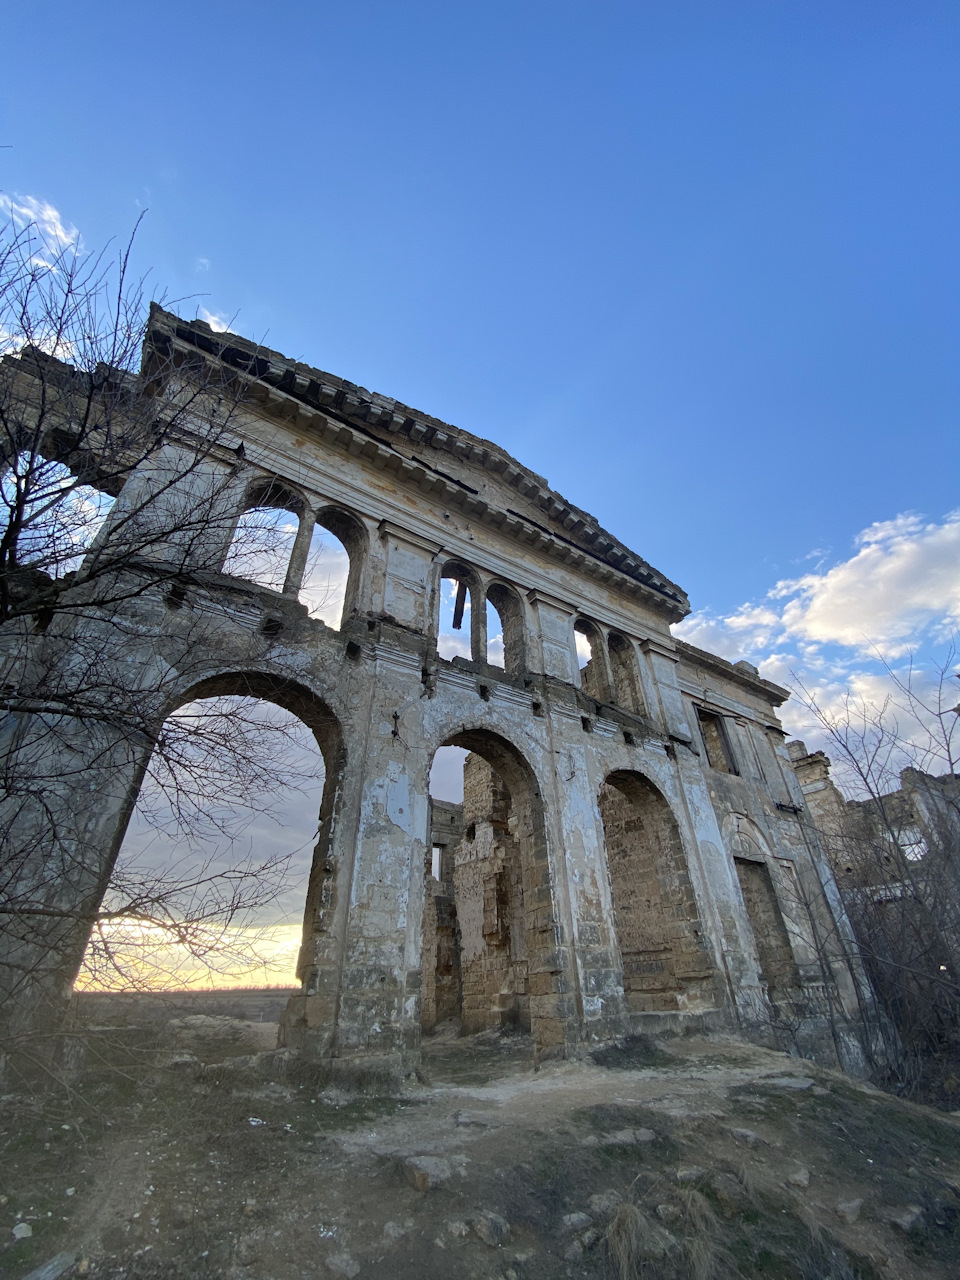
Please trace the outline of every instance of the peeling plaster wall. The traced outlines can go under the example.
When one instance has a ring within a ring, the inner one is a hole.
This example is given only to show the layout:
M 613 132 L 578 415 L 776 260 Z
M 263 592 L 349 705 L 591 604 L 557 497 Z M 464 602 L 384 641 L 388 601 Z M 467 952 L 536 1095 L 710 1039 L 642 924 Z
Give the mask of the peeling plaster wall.
M 787 694 L 742 664 L 732 665 L 673 640 L 669 626 L 688 610 L 684 593 L 495 446 L 328 375 L 155 310 L 151 340 L 245 371 L 250 393 L 231 429 L 244 457 L 229 448 L 166 489 L 157 534 L 178 535 L 171 513 L 207 499 L 221 526 L 225 502 L 241 507 L 252 485 L 278 480 L 297 494 L 305 512 L 352 522 L 351 588 L 339 632 L 310 617 L 296 598 L 222 574 L 223 530 L 205 543 L 172 608 L 164 586 L 146 581 L 127 609 L 118 645 L 115 613 L 87 611 L 80 635 L 59 620 L 44 636 L 0 635 L 6 677 L 43 698 L 52 683 L 66 689 L 77 646 L 99 646 L 115 688 L 137 692 L 146 729 L 134 748 L 116 742 L 107 782 L 102 745 L 89 724 L 78 722 L 53 745 L 39 710 L 22 749 L 64 754 L 63 783 L 49 799 L 58 815 L 55 852 L 35 811 L 26 809 L 12 824 L 24 847 L 23 883 L 44 858 L 61 858 L 57 902 L 77 909 L 78 922 L 43 946 L 6 943 L 36 967 L 35 1004 L 78 963 L 86 937 L 81 917 L 104 891 L 155 732 L 169 710 L 203 690 L 249 687 L 289 707 L 313 727 L 328 767 L 321 835 L 308 890 L 299 970 L 302 986 L 282 1021 L 281 1042 L 346 1071 L 351 1062 L 397 1071 L 416 1066 L 422 1025 L 447 1015 L 461 981 L 465 1025 L 529 1024 L 540 1054 L 569 1054 L 661 1019 L 689 1019 L 768 1039 L 772 1014 L 761 977 L 758 947 L 736 869 L 736 818 L 755 825 L 776 894 L 783 895 L 786 865 L 826 927 L 843 913 L 825 860 L 797 820 L 802 799 L 774 711 Z M 495 585 L 516 600 L 520 658 L 505 670 L 487 665 L 485 652 L 445 662 L 436 649 L 441 572 L 452 559 L 469 566 L 482 593 Z M 452 741 L 475 753 L 466 807 L 476 809 L 476 837 L 464 840 L 444 883 L 426 888 L 434 830 L 427 784 L 435 750 Z M 643 779 L 662 799 L 662 821 L 650 825 L 641 862 L 631 862 L 619 837 L 633 819 L 601 814 L 601 790 L 615 772 Z M 677 940 L 669 998 L 639 999 L 633 966 L 660 916 L 659 933 Z M 739 772 L 721 775 L 709 767 L 697 725 L 697 705 L 722 716 Z M 596 628 L 605 678 L 582 688 L 574 644 L 578 618 Z M 436 955 L 443 928 L 447 953 L 456 941 L 460 974 L 440 993 Z M 799 925 L 789 940 L 808 997 L 819 993 Z M 657 884 L 644 917 L 624 909 L 636 876 Z M 829 979 L 849 1002 L 855 981 L 838 953 Z M 505 819 L 498 812 L 494 783 L 510 796 Z M 609 632 L 617 634 L 615 680 L 609 669 Z M 459 938 L 443 901 L 454 896 Z M 154 481 L 134 474 L 129 491 Z

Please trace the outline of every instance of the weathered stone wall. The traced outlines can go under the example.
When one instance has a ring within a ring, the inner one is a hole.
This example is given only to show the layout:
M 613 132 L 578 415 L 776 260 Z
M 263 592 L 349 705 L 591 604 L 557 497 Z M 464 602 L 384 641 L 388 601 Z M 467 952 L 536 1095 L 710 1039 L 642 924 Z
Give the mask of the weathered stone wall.
M 527 919 L 523 889 L 522 856 L 510 794 L 502 780 L 479 755 L 468 755 L 464 765 L 463 839 L 455 854 L 454 885 L 461 950 L 462 996 L 461 1030 L 466 1034 L 491 1028 L 531 1029 L 527 963 Z
M 176 457 L 127 482 L 157 526 L 149 563 L 125 566 L 138 588 L 122 607 L 88 606 L 36 633 L 22 628 L 0 635 L 4 687 L 18 690 L 18 710 L 3 723 L 11 761 L 26 768 L 34 751 L 57 782 L 44 797 L 6 802 L 6 828 L 20 858 L 10 900 L 35 910 L 30 937 L 6 928 L 3 943 L 29 984 L 6 1002 L 24 1009 L 58 995 L 80 959 L 90 916 L 105 890 L 151 747 L 166 714 L 191 698 L 240 692 L 286 705 L 313 729 L 328 768 L 319 836 L 307 897 L 299 972 L 302 985 L 282 1023 L 283 1042 L 344 1071 L 355 1061 L 405 1071 L 416 1065 L 422 1019 L 443 1017 L 454 1001 L 452 960 L 438 985 L 438 953 L 451 959 L 453 924 L 443 900 L 455 899 L 465 1026 L 528 1025 L 541 1053 L 570 1054 L 657 1017 L 698 1019 L 765 1036 L 761 962 L 733 860 L 748 829 L 767 863 L 805 990 L 813 993 L 816 941 L 784 891 L 787 864 L 827 935 L 845 928 L 842 904 L 822 852 L 798 820 L 802 799 L 774 712 L 786 694 L 743 663 L 733 665 L 675 641 L 669 629 L 688 609 L 683 592 L 496 446 L 327 374 L 155 309 L 148 344 L 160 344 L 189 379 L 200 361 L 225 369 L 245 392 L 243 407 L 201 466 L 178 473 Z M 232 522 L 269 492 L 299 526 L 282 591 L 261 587 L 222 572 Z M 435 751 L 449 743 L 475 753 L 468 781 L 476 813 L 438 892 L 427 892 L 433 833 L 427 781 Z M 485 608 L 472 609 L 471 659 L 443 660 L 437 652 L 440 587 L 449 571 L 496 605 L 504 622 L 505 668 L 486 663 Z M 309 616 L 298 598 L 310 535 L 317 522 L 338 534 L 350 554 L 350 577 L 339 631 Z M 657 817 L 620 818 L 600 796 L 611 775 L 629 777 L 656 798 Z M 697 707 L 721 717 L 736 769 L 712 769 L 697 727 Z M 184 515 L 205 503 L 218 514 L 209 535 L 191 541 L 175 580 L 166 579 Z M 99 690 L 78 716 L 75 674 L 83 651 L 96 653 Z M 854 979 L 840 947 L 830 956 L 831 984 L 854 1006 Z M 629 972 L 653 944 L 669 958 L 660 975 Z M 136 715 L 136 732 L 105 743 L 107 703 L 115 721 Z M 577 667 L 576 629 L 590 635 L 594 656 L 585 678 Z M 124 490 L 100 537 L 108 547 L 128 498 Z M 649 905 L 634 911 L 632 876 L 647 884 Z M 647 852 L 626 852 L 641 833 Z
M 713 973 L 701 936 L 702 932 L 676 823 L 665 801 L 638 775 L 617 775 L 601 789 L 600 803 L 613 896 L 613 905 L 623 967 L 624 986 L 629 1006 L 639 1012 L 688 1011 L 714 1007 Z

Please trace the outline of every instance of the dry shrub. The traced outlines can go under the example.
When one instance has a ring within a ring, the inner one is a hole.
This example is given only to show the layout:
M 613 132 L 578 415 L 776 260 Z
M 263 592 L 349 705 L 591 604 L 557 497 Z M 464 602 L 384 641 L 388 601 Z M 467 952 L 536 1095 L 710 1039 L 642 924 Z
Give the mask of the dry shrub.
M 691 1280 L 713 1280 L 728 1261 L 728 1256 L 721 1242 L 722 1226 L 710 1203 L 702 1193 L 696 1190 L 682 1192 L 682 1197 L 685 1224 L 690 1234 L 684 1243 L 686 1270 Z
M 606 1234 L 607 1248 L 621 1280 L 638 1280 L 644 1274 L 644 1263 L 658 1261 L 664 1258 L 676 1248 L 677 1243 L 673 1236 L 650 1217 L 635 1203 L 625 1202 L 618 1207 L 609 1224 Z

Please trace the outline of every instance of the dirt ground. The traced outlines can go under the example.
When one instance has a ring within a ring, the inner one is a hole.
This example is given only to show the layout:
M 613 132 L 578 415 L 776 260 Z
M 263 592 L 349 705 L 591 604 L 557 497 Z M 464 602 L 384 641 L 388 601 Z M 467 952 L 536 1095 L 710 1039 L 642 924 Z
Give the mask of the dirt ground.
M 1 1115 L 0 1275 L 18 1278 L 294 1280 L 338 1276 L 400 1280 L 428 1277 L 540 1280 L 555 1277 L 643 1277 L 647 1280 L 743 1276 L 806 1280 L 960 1276 L 960 1119 L 904 1102 L 807 1062 L 726 1039 L 635 1040 L 586 1060 L 534 1067 L 532 1047 L 524 1036 L 458 1038 L 449 1027 L 426 1040 L 423 1079 L 397 1096 L 359 1096 L 319 1087 L 293 1062 L 265 1053 L 274 1025 L 195 1015 L 166 1026 L 158 1049 L 143 1028 L 98 1032 L 69 1086 L 4 1096 Z

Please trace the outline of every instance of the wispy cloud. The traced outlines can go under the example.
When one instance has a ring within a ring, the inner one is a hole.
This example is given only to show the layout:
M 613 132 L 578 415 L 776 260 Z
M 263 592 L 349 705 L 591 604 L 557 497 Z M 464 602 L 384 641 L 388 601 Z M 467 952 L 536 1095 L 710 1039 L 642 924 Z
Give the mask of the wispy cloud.
M 197 309 L 199 318 L 207 323 L 216 332 L 224 332 L 228 331 L 230 320 L 224 313 L 210 311 L 205 307 L 201 306 Z
M 0 193 L 0 214 L 8 218 L 19 228 L 33 226 L 52 257 L 67 250 L 81 247 L 80 233 L 75 226 L 65 220 L 58 210 L 47 201 L 27 195 Z

